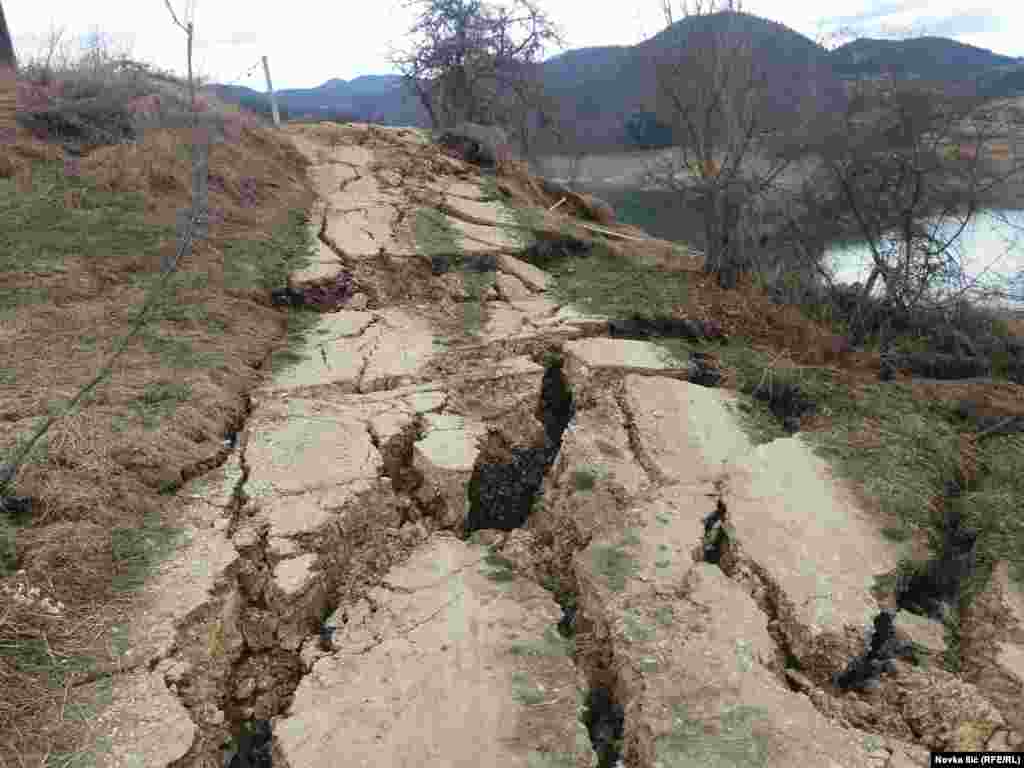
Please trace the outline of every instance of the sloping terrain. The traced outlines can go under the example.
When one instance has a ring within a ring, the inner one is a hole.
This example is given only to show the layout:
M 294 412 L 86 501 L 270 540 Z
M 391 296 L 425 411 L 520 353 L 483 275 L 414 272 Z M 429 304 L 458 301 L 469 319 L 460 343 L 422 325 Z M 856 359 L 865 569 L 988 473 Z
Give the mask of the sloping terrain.
M 106 674 L 72 678 L 61 710 L 92 711 L 79 752 L 101 766 L 324 766 L 344 755 L 353 764 L 380 766 L 614 766 L 753 765 L 922 766 L 930 749 L 1022 748 L 1020 702 L 1024 677 L 1019 548 L 999 548 L 1019 532 L 1010 516 L 978 534 L 978 562 L 963 567 L 956 546 L 928 551 L 925 507 L 940 512 L 956 500 L 942 485 L 959 477 L 966 521 L 985 495 L 1013 499 L 1017 437 L 952 434 L 936 395 L 929 406 L 904 377 L 884 388 L 864 373 L 879 361 L 864 351 L 822 369 L 820 330 L 752 292 L 721 293 L 701 278 L 696 256 L 618 224 L 595 230 L 578 209 L 556 203 L 515 163 L 491 176 L 445 153 L 417 130 L 319 124 L 287 127 L 282 134 L 302 155 L 317 196 L 304 230 L 314 248 L 277 297 L 305 322 L 282 367 L 263 365 L 217 466 L 175 488 L 174 509 L 187 535 L 131 602 L 131 623 L 112 647 Z M 1023 409 L 1018 385 L 988 382 L 969 391 L 993 396 L 985 407 Z M 757 349 L 791 345 L 804 367 L 765 362 Z M 763 405 L 743 394 L 751 377 L 776 388 Z M 958 569 L 951 598 L 928 575 Z M 938 622 L 929 601 L 956 607 L 959 622 Z M 906 507 L 900 536 L 889 533 L 896 498 Z M 639 300 L 660 322 L 625 321 Z M 847 460 L 859 458 L 872 477 L 855 482 Z M 809 396 L 821 403 L 817 412 L 789 406 Z M 783 417 L 803 431 L 780 433 Z

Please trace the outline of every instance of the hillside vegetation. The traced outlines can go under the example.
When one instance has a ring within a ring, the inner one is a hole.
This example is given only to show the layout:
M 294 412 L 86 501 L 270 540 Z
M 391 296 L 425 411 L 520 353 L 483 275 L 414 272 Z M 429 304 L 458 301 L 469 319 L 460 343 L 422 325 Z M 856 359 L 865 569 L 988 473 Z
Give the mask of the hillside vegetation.
M 17 474 L 11 513 L 0 514 L 0 747 L 4 765 L 41 765 L 73 753 L 89 715 L 61 707 L 69 686 L 100 673 L 131 613 L 130 590 L 139 585 L 152 564 L 179 540 L 187 522 L 175 517 L 175 489 L 224 459 L 247 406 L 246 394 L 289 331 L 288 318 L 270 304 L 270 290 L 283 286 L 288 273 L 308 260 L 310 236 L 306 221 L 313 198 L 304 159 L 291 143 L 270 131 L 254 116 L 208 97 L 200 106 L 215 135 L 209 162 L 210 229 L 157 295 L 162 264 L 176 252 L 178 219 L 191 200 L 187 92 L 178 79 L 108 60 L 59 72 L 43 82 L 29 69 L 19 81 L 17 136 L 0 157 L 0 416 L 0 456 L 6 462 L 42 419 L 59 409 L 97 373 L 148 298 L 154 299 L 149 321 L 117 362 L 111 376 L 46 435 Z

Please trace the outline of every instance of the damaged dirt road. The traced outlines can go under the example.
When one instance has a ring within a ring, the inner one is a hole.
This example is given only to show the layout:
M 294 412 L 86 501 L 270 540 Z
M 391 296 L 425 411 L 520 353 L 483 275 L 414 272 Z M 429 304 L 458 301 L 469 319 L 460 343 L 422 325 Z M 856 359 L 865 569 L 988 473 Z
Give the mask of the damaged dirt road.
M 927 749 L 1021 748 L 1022 633 L 995 644 L 992 695 L 929 662 L 944 651 L 941 624 L 896 610 L 895 589 L 879 586 L 903 554 L 798 435 L 754 447 L 738 425 L 733 394 L 693 383 L 694 362 L 674 360 L 651 342 L 608 338 L 608 321 L 554 300 L 548 274 L 519 258 L 528 248 L 508 210 L 487 191 L 476 169 L 444 156 L 413 130 L 321 125 L 286 129 L 313 164 L 321 200 L 314 219 L 320 256 L 293 280 L 293 288 L 351 278 L 359 294 L 342 310 L 325 314 L 308 335 L 298 361 L 252 394 L 247 422 L 227 463 L 186 487 L 190 539 L 145 590 L 146 611 L 132 627 L 123 668 L 96 729 L 106 744 L 97 764 L 108 766 L 466 766 L 830 766 L 888 768 L 927 765 Z M 1000 571 L 996 596 L 1008 614 L 1024 622 L 1024 602 Z

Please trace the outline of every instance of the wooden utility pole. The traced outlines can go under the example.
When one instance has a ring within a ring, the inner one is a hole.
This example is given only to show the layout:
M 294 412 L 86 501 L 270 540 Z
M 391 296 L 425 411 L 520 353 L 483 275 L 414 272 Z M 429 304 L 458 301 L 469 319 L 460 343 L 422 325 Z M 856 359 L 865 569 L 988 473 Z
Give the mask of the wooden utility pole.
M 278 127 L 280 126 L 280 119 L 276 97 L 272 84 L 269 68 L 267 56 L 263 56 L 262 59 L 266 80 L 268 93 L 272 108 L 274 124 Z

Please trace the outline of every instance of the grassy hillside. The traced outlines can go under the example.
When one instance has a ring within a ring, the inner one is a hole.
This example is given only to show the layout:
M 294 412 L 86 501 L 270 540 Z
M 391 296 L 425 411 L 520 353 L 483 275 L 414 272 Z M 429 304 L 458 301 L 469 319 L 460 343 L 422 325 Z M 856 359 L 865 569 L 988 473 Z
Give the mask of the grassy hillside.
M 111 65 L 102 70 L 66 70 L 46 85 L 28 76 L 19 81 L 17 140 L 0 150 L 0 342 L 0 461 L 7 461 L 45 416 L 61 410 L 82 385 L 95 376 L 145 304 L 151 300 L 151 315 L 103 383 L 40 441 L 16 476 L 12 491 L 21 502 L 0 515 L 0 747 L 4 765 L 46 765 L 73 751 L 89 716 L 61 706 L 73 676 L 101 672 L 129 615 L 130 591 L 185 529 L 173 492 L 186 480 L 222 461 L 246 407 L 245 393 L 258 379 L 269 354 L 286 340 L 290 316 L 271 306 L 269 290 L 282 286 L 288 273 L 308 258 L 311 233 L 305 222 L 313 199 L 303 156 L 255 117 L 206 97 L 201 105 L 204 123 L 215 130 L 209 163 L 210 235 L 198 242 L 161 287 L 161 266 L 177 251 L 176 221 L 190 203 L 190 165 L 183 84 Z

